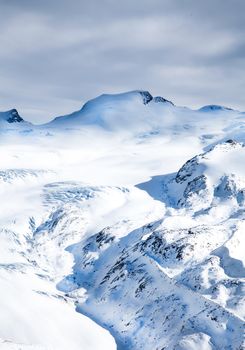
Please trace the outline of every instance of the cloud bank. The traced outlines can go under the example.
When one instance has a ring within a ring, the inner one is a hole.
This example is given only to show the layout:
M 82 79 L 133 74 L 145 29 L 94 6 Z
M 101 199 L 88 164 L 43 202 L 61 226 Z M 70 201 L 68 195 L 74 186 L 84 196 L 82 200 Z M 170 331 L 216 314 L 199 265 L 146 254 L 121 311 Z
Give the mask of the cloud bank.
M 179 105 L 185 105 L 196 108 L 209 103 L 222 104 L 245 111 L 243 93 L 245 86 L 245 23 L 244 19 L 245 5 L 244 0 L 208 0 L 204 1 L 188 0 L 143 0 L 128 1 L 96 0 L 86 1 L 44 0 L 40 1 L 26 0 L 0 0 L 0 110 L 5 110 L 15 107 L 26 119 L 40 123 L 49 120 L 55 116 L 68 113 L 81 107 L 85 101 L 102 93 L 113 93 L 137 89 L 147 89 L 154 95 L 161 95 Z

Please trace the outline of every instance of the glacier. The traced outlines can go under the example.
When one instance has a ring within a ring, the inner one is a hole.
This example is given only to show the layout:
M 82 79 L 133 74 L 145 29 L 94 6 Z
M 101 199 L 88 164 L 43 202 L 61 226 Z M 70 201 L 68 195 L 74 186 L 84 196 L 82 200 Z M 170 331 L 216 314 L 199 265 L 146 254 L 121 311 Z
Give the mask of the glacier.
M 245 350 L 244 328 L 245 306 L 245 272 L 244 249 L 245 209 L 245 113 L 224 106 L 208 105 L 196 110 L 179 106 L 160 96 L 153 97 L 148 91 L 137 90 L 113 95 L 106 94 L 89 101 L 78 111 L 58 117 L 43 125 L 35 125 L 24 120 L 15 109 L 0 113 L 0 201 L 0 349 L 107 350 L 111 349 L 126 350 Z

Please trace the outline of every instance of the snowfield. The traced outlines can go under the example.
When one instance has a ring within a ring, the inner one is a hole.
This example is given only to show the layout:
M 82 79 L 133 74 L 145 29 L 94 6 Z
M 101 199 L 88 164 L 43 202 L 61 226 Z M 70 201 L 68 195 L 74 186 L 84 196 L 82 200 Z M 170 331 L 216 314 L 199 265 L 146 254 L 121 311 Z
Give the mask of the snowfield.
M 39 126 L 26 122 L 15 109 L 0 113 L 0 297 L 0 349 L 81 350 L 240 350 L 245 349 L 244 331 L 245 305 L 245 265 L 244 242 L 245 218 L 245 114 L 225 107 L 212 105 L 195 110 L 177 106 L 161 97 L 153 97 L 147 91 L 134 91 L 116 95 L 102 95 L 86 103 L 81 110 Z

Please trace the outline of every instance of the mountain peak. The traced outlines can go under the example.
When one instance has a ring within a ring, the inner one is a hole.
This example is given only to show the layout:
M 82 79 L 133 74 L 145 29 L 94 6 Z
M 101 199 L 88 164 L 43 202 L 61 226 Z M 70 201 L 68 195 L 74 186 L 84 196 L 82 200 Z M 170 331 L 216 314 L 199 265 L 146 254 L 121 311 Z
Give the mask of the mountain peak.
M 135 92 L 139 92 L 139 93 L 141 96 L 143 100 L 144 105 L 145 104 L 149 104 L 148 103 L 153 100 L 153 96 L 147 91 L 142 91 L 140 90 Z
M 23 118 L 21 117 L 16 109 L 11 109 L 11 110 L 4 112 L 0 112 L 0 120 L 3 120 L 9 123 L 15 123 L 24 122 Z
M 207 105 L 202 107 L 198 110 L 202 112 L 208 112 L 212 111 L 216 112 L 223 111 L 233 111 L 233 109 L 231 108 L 219 105 Z
M 147 91 L 143 90 L 133 90 L 131 91 L 113 94 L 102 94 L 94 98 L 87 101 L 84 105 L 82 109 L 87 108 L 87 107 L 98 103 L 102 104 L 107 103 L 105 104 L 112 103 L 126 103 L 127 101 L 131 101 L 137 99 L 140 101 L 142 101 L 145 105 L 149 103 L 149 102 L 153 100 L 153 96 Z

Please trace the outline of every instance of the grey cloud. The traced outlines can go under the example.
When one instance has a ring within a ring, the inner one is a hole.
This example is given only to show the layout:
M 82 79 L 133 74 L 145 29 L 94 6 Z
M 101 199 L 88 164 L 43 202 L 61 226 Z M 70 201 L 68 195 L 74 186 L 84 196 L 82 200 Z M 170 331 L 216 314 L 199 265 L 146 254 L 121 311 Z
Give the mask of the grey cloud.
M 242 93 L 245 83 L 245 34 L 245 25 L 244 20 L 245 2 L 241 0 L 208 0 L 204 1 L 186 0 L 151 0 L 131 1 L 93 0 L 89 1 L 45 0 L 40 1 L 26 0 L 0 0 L 0 110 L 16 107 L 23 116 L 31 120 L 39 122 L 45 121 L 54 116 L 67 113 L 81 107 L 86 100 L 104 92 L 112 93 L 140 88 L 150 90 L 153 94 L 162 95 L 178 104 L 196 107 L 210 103 L 224 104 L 239 109 L 245 109 Z

